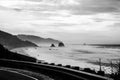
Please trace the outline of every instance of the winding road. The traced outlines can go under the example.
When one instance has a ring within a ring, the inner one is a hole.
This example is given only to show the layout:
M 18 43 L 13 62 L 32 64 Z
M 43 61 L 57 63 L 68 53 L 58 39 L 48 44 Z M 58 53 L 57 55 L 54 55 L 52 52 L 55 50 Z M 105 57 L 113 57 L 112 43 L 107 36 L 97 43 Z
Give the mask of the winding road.
M 0 66 L 5 67 L 15 68 L 20 69 L 27 70 L 39 73 L 41 73 L 50 77 L 56 80 L 112 80 L 112 79 L 105 77 L 89 73 L 81 71 L 79 71 L 63 67 L 56 66 L 47 64 L 41 64 L 30 62 L 18 61 L 12 60 L 0 59 Z M 29 76 L 30 80 L 35 80 L 34 78 L 30 78 Z
M 35 78 L 21 73 L 19 73 L 15 71 L 3 70 L 1 68 L 0 73 L 0 80 L 39 80 Z

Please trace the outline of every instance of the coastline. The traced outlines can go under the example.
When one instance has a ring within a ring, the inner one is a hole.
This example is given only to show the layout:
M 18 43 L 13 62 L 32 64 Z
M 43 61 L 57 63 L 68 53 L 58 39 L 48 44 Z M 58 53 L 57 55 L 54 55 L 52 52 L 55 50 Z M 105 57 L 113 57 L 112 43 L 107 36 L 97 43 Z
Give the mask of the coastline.
M 77 66 L 81 68 L 89 68 L 93 70 L 99 71 L 99 64 L 95 64 L 95 63 L 82 60 L 77 61 L 79 60 L 74 60 L 70 58 L 65 57 L 68 55 L 64 53 L 66 53 L 71 52 L 66 50 L 67 49 L 59 48 L 60 49 L 56 48 L 44 47 L 27 47 L 25 48 L 18 48 L 11 51 L 18 51 L 19 54 L 19 52 L 23 54 L 24 53 L 31 57 L 33 57 L 37 59 L 38 61 L 42 61 L 50 64 L 51 63 L 55 63 L 56 65 L 58 64 L 62 64 L 64 66 L 68 65 L 73 66 Z M 103 64 L 102 69 L 107 71 L 104 72 L 107 73 L 112 73 L 110 72 L 111 70 L 109 66 L 104 66 Z

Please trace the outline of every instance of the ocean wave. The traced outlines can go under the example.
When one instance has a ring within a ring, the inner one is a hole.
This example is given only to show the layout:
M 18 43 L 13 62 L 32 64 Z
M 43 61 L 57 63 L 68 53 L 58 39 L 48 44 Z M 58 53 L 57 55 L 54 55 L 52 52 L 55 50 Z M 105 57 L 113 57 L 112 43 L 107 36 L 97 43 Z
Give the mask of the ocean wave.
M 78 52 L 82 54 L 94 54 L 94 52 L 86 50 L 75 50 L 73 51 Z

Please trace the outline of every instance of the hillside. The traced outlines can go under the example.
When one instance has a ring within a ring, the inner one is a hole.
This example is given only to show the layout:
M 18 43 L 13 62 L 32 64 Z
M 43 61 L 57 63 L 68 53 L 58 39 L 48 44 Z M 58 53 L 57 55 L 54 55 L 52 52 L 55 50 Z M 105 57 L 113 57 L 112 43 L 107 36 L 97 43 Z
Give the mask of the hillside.
M 33 43 L 28 41 L 23 41 L 16 36 L 6 32 L 2 31 L 0 31 L 0 44 L 1 44 L 8 49 L 11 49 L 21 47 L 28 47 L 35 46 L 33 47 L 38 46 Z
M 36 60 L 36 59 L 28 56 L 22 55 L 17 53 L 11 52 L 5 48 L 4 49 L 3 45 L 0 44 L 0 59 L 9 59 L 14 60 L 27 61 L 35 62 Z
M 34 43 L 38 45 L 45 44 L 57 44 L 61 42 L 61 41 L 50 38 L 44 38 L 32 35 L 17 35 L 18 38 L 22 40 L 26 41 L 26 40 Z

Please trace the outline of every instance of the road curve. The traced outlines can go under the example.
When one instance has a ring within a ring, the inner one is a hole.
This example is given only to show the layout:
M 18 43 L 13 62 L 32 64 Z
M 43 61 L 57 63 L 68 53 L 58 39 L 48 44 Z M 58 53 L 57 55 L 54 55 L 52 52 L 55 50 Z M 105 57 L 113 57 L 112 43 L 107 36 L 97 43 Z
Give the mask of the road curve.
M 23 74 L 13 71 L 3 70 L 1 68 L 0 73 L 0 79 L 5 80 L 39 80 L 35 78 L 27 75 Z
M 80 71 L 75 70 L 62 67 L 50 65 L 45 64 L 41 64 L 30 62 L 18 61 L 12 60 L 0 59 L 0 66 L 7 67 L 22 69 L 29 70 L 36 72 L 42 73 L 49 76 L 54 79 L 65 80 L 113 80 L 105 77 L 104 77 L 92 74 L 86 72 Z M 56 77 L 57 75 L 57 79 Z

